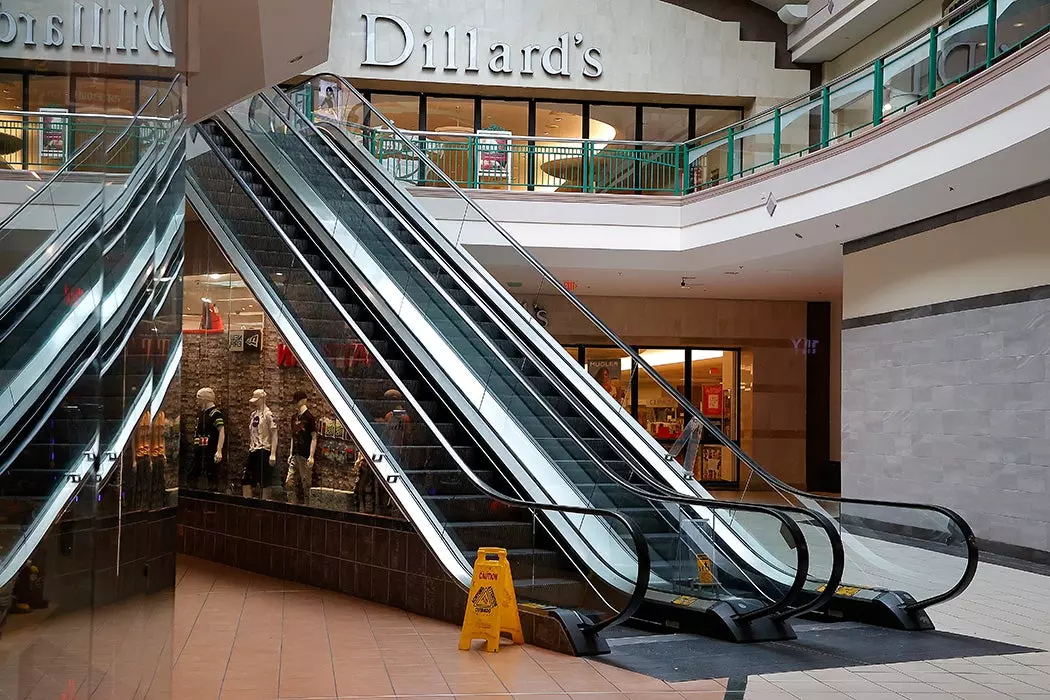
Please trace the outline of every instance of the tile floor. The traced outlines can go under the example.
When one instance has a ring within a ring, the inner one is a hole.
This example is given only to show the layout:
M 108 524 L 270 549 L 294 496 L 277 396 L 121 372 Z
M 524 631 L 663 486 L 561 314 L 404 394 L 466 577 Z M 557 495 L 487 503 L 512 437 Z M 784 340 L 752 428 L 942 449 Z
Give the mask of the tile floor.
M 1042 700 L 1050 698 L 1050 652 L 750 676 L 743 692 L 726 679 L 669 683 L 591 660 L 566 657 L 539 648 L 506 646 L 497 654 L 456 650 L 459 628 L 364 601 L 192 559 L 180 560 L 175 605 L 173 700 L 247 700 L 405 698 L 411 700 L 807 700 Z M 1050 650 L 1050 577 L 982 563 L 976 581 L 963 597 L 931 611 L 939 629 Z

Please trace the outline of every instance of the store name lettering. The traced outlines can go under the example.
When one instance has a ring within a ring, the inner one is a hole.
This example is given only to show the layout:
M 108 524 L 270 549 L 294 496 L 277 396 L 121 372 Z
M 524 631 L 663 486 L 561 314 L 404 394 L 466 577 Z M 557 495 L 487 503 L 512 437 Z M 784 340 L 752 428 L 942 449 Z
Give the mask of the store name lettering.
M 489 46 L 488 70 L 493 74 L 515 74 L 530 76 L 540 71 L 551 77 L 572 77 L 576 63 L 575 55 L 579 54 L 582 60 L 581 74 L 588 79 L 599 79 L 603 73 L 600 49 L 595 47 L 581 48 L 584 42 L 583 33 L 561 34 L 554 44 L 545 47 L 537 44 L 529 44 L 516 51 L 507 43 L 495 42 Z M 393 68 L 404 65 L 412 56 L 416 48 L 416 35 L 406 21 L 394 15 L 376 14 L 362 14 L 365 21 L 365 58 L 361 65 L 370 67 Z M 423 40 L 420 44 L 423 54 L 423 70 L 457 72 L 460 68 L 459 36 L 456 26 L 447 27 L 436 40 L 434 28 L 429 24 L 423 28 Z M 464 33 L 466 62 L 462 69 L 468 73 L 480 72 L 478 29 L 472 28 Z M 386 37 L 389 31 L 397 32 L 391 44 L 402 48 L 393 50 L 387 55 L 379 56 L 377 36 L 381 30 Z M 438 59 L 438 49 L 443 44 L 443 56 Z
M 42 20 L 27 12 L 14 13 L 4 9 L 0 0 L 0 45 L 9 45 L 19 40 L 27 47 L 34 47 L 40 44 L 49 48 L 63 47 L 68 39 L 70 48 L 98 51 L 109 49 L 124 52 L 136 53 L 140 51 L 140 41 L 155 53 L 174 54 L 166 24 L 166 11 L 163 3 L 156 7 L 150 1 L 140 14 L 139 7 L 120 4 L 115 8 L 107 8 L 98 2 L 89 3 L 71 2 L 71 12 L 65 17 L 58 14 L 48 14 Z M 111 38 L 116 42 L 109 44 Z

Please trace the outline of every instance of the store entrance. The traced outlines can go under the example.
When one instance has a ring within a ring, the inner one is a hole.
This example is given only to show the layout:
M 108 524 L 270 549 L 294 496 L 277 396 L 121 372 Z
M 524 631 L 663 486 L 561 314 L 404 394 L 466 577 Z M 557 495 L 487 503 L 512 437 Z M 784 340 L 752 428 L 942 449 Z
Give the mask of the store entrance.
M 687 466 L 697 480 L 710 489 L 735 490 L 740 486 L 739 462 L 730 449 L 722 445 L 710 431 L 700 430 L 697 449 L 690 450 L 681 438 L 689 423 L 688 417 L 677 402 L 646 373 L 638 371 L 636 363 L 619 348 L 604 346 L 578 345 L 566 346 L 566 350 L 667 450 L 671 451 L 682 466 Z M 739 445 L 743 427 L 740 406 L 740 348 L 662 347 L 638 347 L 641 357 L 733 441 Z M 686 464 L 687 456 L 691 458 L 691 464 Z

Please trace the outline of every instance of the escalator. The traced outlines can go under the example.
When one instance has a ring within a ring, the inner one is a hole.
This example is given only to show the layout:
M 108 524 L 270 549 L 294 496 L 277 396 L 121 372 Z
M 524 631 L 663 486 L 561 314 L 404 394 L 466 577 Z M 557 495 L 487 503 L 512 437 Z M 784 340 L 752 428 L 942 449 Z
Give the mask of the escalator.
M 131 379 L 117 358 L 133 354 L 132 332 L 154 316 L 149 311 L 166 305 L 173 294 L 173 286 L 154 286 L 155 271 L 176 272 L 181 262 L 180 230 L 182 211 L 178 173 L 181 167 L 182 120 L 146 117 L 144 113 L 178 97 L 176 80 L 163 92 L 155 91 L 125 126 L 103 126 L 2 224 L 0 239 L 13 230 L 23 244 L 0 280 L 0 391 L 5 409 L 0 431 L 0 590 L 7 590 L 53 525 L 67 512 L 85 486 L 100 487 L 108 480 L 141 415 L 167 392 L 179 356 L 166 357 L 159 372 Z M 41 231 L 41 222 L 51 222 L 52 228 Z M 129 166 L 127 152 L 136 154 Z M 79 195 L 71 207 L 71 193 Z
M 635 469 L 632 474 L 660 493 L 692 493 L 709 498 L 707 492 L 667 456 L 666 451 L 595 383 L 459 243 L 465 229 L 499 250 L 488 255 L 499 271 L 514 270 L 516 277 L 537 280 L 528 291 L 564 299 L 563 322 L 577 321 L 631 358 L 632 365 L 700 429 L 730 451 L 762 489 L 784 505 L 801 507 L 833 518 L 847 552 L 842 586 L 817 607 L 830 615 L 908 629 L 924 629 L 932 626 L 924 609 L 960 594 L 973 578 L 977 562 L 975 539 L 967 523 L 953 511 L 932 505 L 868 501 L 807 494 L 781 481 L 754 461 L 607 326 L 434 166 L 410 139 L 402 139 L 399 151 L 416 159 L 452 190 L 454 206 L 444 204 L 447 211 L 464 208 L 458 228 L 444 232 L 359 144 L 361 131 L 335 114 L 315 114 L 308 120 L 299 108 L 304 88 L 293 88 L 296 104 L 281 92 L 266 93 L 254 107 L 255 127 L 305 173 L 303 177 L 340 216 L 347 228 L 360 231 L 357 243 L 375 249 L 372 239 L 391 241 L 401 254 L 429 272 L 430 282 L 451 296 L 509 364 L 516 365 L 536 389 L 534 393 L 554 401 L 567 400 L 588 419 L 570 426 L 610 465 L 625 461 Z M 398 130 L 345 81 L 324 75 L 304 84 L 308 105 L 317 80 L 338 81 L 344 90 L 340 103 L 351 115 L 358 104 L 395 137 Z M 832 584 L 819 580 L 827 565 L 819 560 L 805 591 L 810 596 L 826 593 Z M 752 535 L 768 540 L 758 523 L 747 526 Z M 392 252 L 383 261 L 391 266 Z
M 388 303 L 395 297 L 372 283 L 377 280 L 342 258 L 325 227 L 296 194 L 283 187 L 275 169 L 230 119 L 202 124 L 197 135 L 205 152 L 190 159 L 190 199 L 242 277 L 312 373 L 341 418 L 365 448 L 402 507 L 428 540 L 449 572 L 463 583 L 469 580 L 469 564 L 478 545 L 501 545 L 511 550 L 519 595 L 526 600 L 563 609 L 562 613 L 588 618 L 632 594 L 642 568 L 650 582 L 634 617 L 740 640 L 791 637 L 789 618 L 806 611 L 796 604 L 810 573 L 810 543 L 826 542 L 829 573 L 820 579 L 835 584 L 842 558 L 831 523 L 798 508 L 771 509 L 747 504 L 728 504 L 681 494 L 648 495 L 630 482 L 634 475 L 621 464 L 607 465 L 593 457 L 593 448 L 564 427 L 567 401 L 554 413 L 528 393 L 508 402 L 526 416 L 531 446 L 514 434 L 515 424 L 492 425 L 465 394 L 469 381 L 439 365 L 408 326 L 428 318 L 453 326 L 456 318 L 429 304 L 424 315 L 402 303 L 394 314 Z M 610 508 L 631 519 L 644 534 L 646 562 L 638 554 L 634 533 L 595 519 L 572 519 L 548 508 L 570 503 L 579 508 Z M 539 506 L 544 518 L 506 510 L 480 484 Z M 408 404 L 407 425 L 393 435 L 387 418 L 403 402 Z M 774 535 L 756 543 L 740 524 L 760 521 Z M 718 571 L 717 582 L 701 580 L 697 555 L 702 555 Z M 492 356 L 488 345 L 478 344 L 474 351 Z M 723 512 L 717 522 L 702 513 Z

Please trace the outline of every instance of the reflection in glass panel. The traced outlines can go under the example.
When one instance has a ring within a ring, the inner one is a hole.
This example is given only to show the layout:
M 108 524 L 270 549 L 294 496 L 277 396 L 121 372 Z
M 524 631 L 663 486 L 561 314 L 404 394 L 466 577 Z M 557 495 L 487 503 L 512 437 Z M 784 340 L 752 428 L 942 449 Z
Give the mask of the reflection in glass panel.
M 595 160 L 601 164 L 595 169 L 595 176 L 586 178 L 593 181 L 594 192 L 625 193 L 633 193 L 637 184 L 637 163 L 633 153 L 633 147 L 626 144 L 605 144 L 597 143 L 595 147 Z M 591 140 L 636 140 L 636 107 L 632 105 L 592 105 L 590 109 L 591 133 Z
M 28 137 L 28 151 L 27 158 L 30 169 L 53 169 L 59 167 L 67 156 L 71 154 L 71 125 L 68 119 L 57 118 L 47 118 L 48 139 L 45 144 L 45 120 L 39 117 L 30 118 Z M 30 75 L 29 80 L 29 111 L 69 112 L 70 95 L 69 90 L 69 78 L 65 76 L 38 76 Z
M 130 116 L 136 113 L 136 85 L 135 80 L 79 77 L 75 81 L 75 90 L 74 99 L 78 113 L 91 114 L 122 115 Z M 109 139 L 115 138 L 123 129 L 126 124 L 109 120 L 78 117 L 73 128 L 74 135 L 73 144 L 74 150 L 87 141 L 101 129 L 105 129 L 110 133 Z M 112 167 L 119 170 L 130 169 L 135 162 L 137 145 L 134 141 L 129 141 L 125 147 L 108 154 L 107 158 Z M 158 102 L 162 96 L 158 96 L 153 102 Z
M 24 157 L 24 135 L 22 119 L 10 116 L 0 116 L 0 169 L 20 168 Z M 22 75 L 18 74 L 0 74 L 0 109 L 5 110 L 18 111 L 23 109 Z

